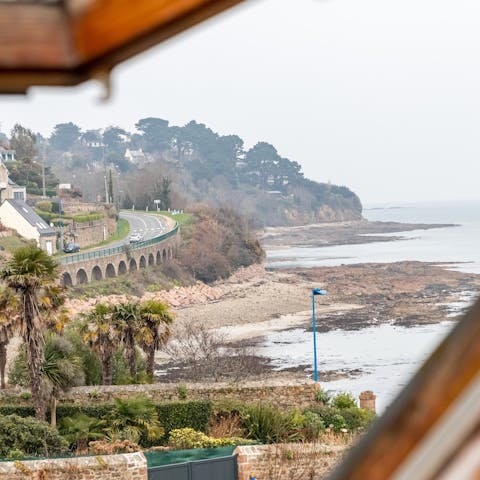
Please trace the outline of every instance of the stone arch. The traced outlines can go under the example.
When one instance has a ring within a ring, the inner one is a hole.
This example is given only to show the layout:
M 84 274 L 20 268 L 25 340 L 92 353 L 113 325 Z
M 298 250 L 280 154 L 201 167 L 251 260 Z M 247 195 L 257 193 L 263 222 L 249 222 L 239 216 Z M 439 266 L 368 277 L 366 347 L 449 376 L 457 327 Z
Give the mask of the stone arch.
M 88 276 L 86 272 L 83 268 L 81 268 L 77 271 L 76 276 L 76 284 L 81 284 L 88 283 Z
M 144 255 L 143 254 L 140 258 L 139 263 L 139 268 L 146 268 L 146 259 Z
M 119 262 L 118 270 L 118 274 L 120 275 L 128 273 L 127 272 L 127 266 L 126 264 L 123 260 Z
M 133 258 L 132 258 L 129 263 L 129 270 L 130 272 L 138 270 L 137 269 L 137 263 L 135 259 Z
M 102 280 L 103 277 L 102 272 L 99 266 L 97 265 L 93 267 L 91 275 L 92 281 L 95 281 Z
M 105 277 L 107 278 L 111 278 L 116 276 L 114 264 L 110 263 L 106 266 Z
M 162 257 L 162 261 L 166 261 L 167 259 L 167 252 L 164 248 L 163 250 Z
M 159 265 L 161 264 L 162 260 L 161 252 L 159 251 L 157 251 L 156 256 L 156 264 Z
M 150 266 L 154 266 L 155 264 L 155 259 L 153 254 L 151 252 L 148 257 L 148 265 Z
M 73 286 L 73 282 L 70 273 L 66 272 L 64 272 L 62 276 L 62 285 L 65 287 Z
M 168 259 L 172 259 L 173 257 L 173 250 L 170 248 L 168 248 Z

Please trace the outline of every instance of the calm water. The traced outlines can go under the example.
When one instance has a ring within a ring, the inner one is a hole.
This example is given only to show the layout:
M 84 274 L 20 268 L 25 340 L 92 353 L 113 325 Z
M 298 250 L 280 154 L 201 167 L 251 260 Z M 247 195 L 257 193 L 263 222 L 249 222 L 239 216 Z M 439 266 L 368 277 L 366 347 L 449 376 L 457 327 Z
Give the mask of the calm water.
M 461 270 L 480 274 L 480 203 L 477 204 L 460 204 L 448 207 L 440 205 L 364 210 L 364 216 L 370 220 L 393 221 L 413 223 L 454 223 L 460 226 L 428 230 L 417 230 L 403 233 L 387 234 L 383 236 L 403 236 L 401 241 L 336 246 L 319 248 L 307 247 L 297 247 L 267 252 L 267 264 L 268 268 L 331 266 L 346 264 L 374 262 L 392 262 L 410 260 L 441 262 L 466 262 L 456 267 Z
M 292 248 L 267 252 L 267 263 L 270 268 L 327 266 L 369 262 L 392 262 L 406 260 L 445 262 L 461 262 L 453 268 L 480 274 L 480 202 L 454 205 L 412 205 L 395 208 L 367 209 L 363 215 L 370 220 L 396 221 L 412 223 L 454 223 L 460 226 L 430 230 L 420 230 L 398 234 L 404 238 L 399 241 L 317 248 L 310 247 Z M 364 390 L 373 390 L 377 395 L 378 410 L 383 411 L 416 370 L 453 326 L 455 322 L 448 321 L 440 324 L 407 328 L 388 325 L 367 328 L 355 332 L 335 331 L 317 334 L 319 370 L 348 370 L 361 369 L 364 373 L 354 378 L 322 383 L 324 389 L 336 391 L 350 391 L 357 395 Z M 297 365 L 312 364 L 312 333 L 301 329 L 270 334 L 258 352 L 271 358 L 279 369 Z M 471 303 L 477 292 L 465 292 L 464 301 L 451 306 L 452 314 Z

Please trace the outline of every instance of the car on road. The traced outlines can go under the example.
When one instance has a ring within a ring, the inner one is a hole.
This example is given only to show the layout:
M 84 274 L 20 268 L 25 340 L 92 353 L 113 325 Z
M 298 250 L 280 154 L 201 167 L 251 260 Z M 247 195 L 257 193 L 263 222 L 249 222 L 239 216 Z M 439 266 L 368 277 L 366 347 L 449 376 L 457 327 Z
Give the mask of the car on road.
M 78 244 L 74 243 L 69 243 L 65 245 L 63 249 L 64 253 L 75 253 L 80 251 L 80 247 Z
M 139 242 L 143 240 L 143 235 L 140 233 L 134 233 L 130 235 L 129 239 L 130 243 L 135 243 Z

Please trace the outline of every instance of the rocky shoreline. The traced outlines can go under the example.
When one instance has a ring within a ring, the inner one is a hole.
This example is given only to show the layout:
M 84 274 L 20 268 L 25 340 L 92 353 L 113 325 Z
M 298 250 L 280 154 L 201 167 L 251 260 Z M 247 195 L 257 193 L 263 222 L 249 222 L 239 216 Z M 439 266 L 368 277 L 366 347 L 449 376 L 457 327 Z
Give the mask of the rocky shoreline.
M 236 368 L 251 372 L 245 375 L 252 380 L 275 376 L 286 376 L 291 378 L 306 377 L 303 367 L 281 372 L 273 372 L 268 359 L 255 357 L 255 348 L 269 333 L 296 328 L 310 329 L 311 317 L 311 289 L 320 287 L 328 290 L 329 296 L 317 297 L 316 308 L 319 332 L 337 329 L 357 330 L 376 325 L 391 323 L 407 327 L 455 319 L 462 314 L 462 307 L 455 312 L 450 306 L 454 304 L 464 305 L 480 291 L 480 276 L 448 269 L 448 265 L 419 262 L 395 262 L 397 263 L 344 265 L 335 267 L 299 268 L 268 271 L 260 264 L 239 270 L 228 279 L 209 285 L 200 283 L 187 287 L 177 287 L 171 290 L 147 293 L 142 299 L 154 298 L 171 304 L 177 318 L 173 330 L 174 335 L 181 336 L 185 325 L 201 325 L 221 338 L 226 360 L 223 367 L 227 376 Z M 375 234 L 444 227 L 448 225 L 406 224 L 361 221 L 299 227 L 268 229 L 263 238 L 263 248 L 275 248 L 303 244 L 333 245 L 376 241 Z M 167 373 L 161 381 L 189 380 L 180 373 L 185 366 L 160 352 L 157 358 L 159 369 Z M 91 308 L 95 302 L 124 300 L 122 296 L 85 300 L 69 300 L 69 307 L 74 314 Z M 322 372 L 323 378 L 354 375 L 360 372 Z M 245 358 L 235 367 L 232 358 L 241 351 Z M 400 238 L 396 236 L 378 237 L 383 241 L 391 241 Z M 204 373 L 208 377 L 208 367 Z
M 361 220 L 344 222 L 315 224 L 295 227 L 268 227 L 258 233 L 262 247 L 267 250 L 292 247 L 305 246 L 317 247 L 378 242 L 387 242 L 401 240 L 403 236 L 397 235 L 384 236 L 388 234 L 418 230 L 424 230 L 458 226 L 454 224 L 434 224 L 387 222 Z

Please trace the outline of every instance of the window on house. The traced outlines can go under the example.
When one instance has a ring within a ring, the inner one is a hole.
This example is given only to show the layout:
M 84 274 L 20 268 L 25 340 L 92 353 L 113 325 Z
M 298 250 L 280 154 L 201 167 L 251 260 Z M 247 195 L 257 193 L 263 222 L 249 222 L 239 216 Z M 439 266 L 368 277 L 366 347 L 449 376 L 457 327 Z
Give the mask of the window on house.
M 20 200 L 24 200 L 24 192 L 22 191 L 15 191 L 17 192 L 13 192 L 14 196 L 14 199 Z

